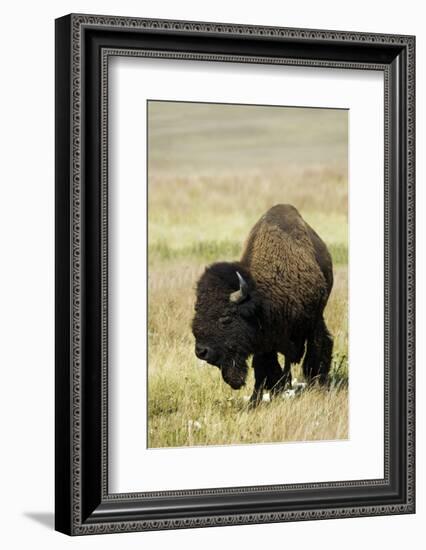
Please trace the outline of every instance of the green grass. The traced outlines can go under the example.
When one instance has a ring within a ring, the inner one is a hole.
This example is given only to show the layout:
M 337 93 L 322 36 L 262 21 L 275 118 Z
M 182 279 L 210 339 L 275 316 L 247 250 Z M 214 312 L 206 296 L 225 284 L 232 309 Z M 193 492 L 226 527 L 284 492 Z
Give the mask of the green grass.
M 196 258 L 208 262 L 213 261 L 220 257 L 225 259 L 230 258 L 237 258 L 241 250 L 241 242 L 226 241 L 203 241 L 194 243 L 181 248 L 171 248 L 166 241 L 160 241 L 149 247 L 149 257 L 151 261 L 168 261 L 176 259 L 189 258 Z
M 215 261 L 219 258 L 223 260 L 229 260 L 238 258 L 241 254 L 242 247 L 240 242 L 225 240 L 223 241 L 204 241 L 196 242 L 181 248 L 173 248 L 165 241 L 159 241 L 149 247 L 149 258 L 151 262 L 168 261 L 179 259 L 198 259 L 207 263 Z M 329 244 L 329 250 L 331 254 L 334 266 L 341 264 L 346 265 L 348 260 L 348 253 L 347 246 L 342 243 Z

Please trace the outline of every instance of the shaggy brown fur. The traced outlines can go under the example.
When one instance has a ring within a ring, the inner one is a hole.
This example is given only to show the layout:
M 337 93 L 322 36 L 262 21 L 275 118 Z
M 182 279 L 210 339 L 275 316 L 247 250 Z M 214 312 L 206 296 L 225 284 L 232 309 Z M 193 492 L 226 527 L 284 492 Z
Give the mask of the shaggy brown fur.
M 196 339 L 196 355 L 209 363 L 220 367 L 224 380 L 234 388 L 239 388 L 244 384 L 247 373 L 246 359 L 253 353 L 253 366 L 255 370 L 255 389 L 251 399 L 258 402 L 264 388 L 280 392 L 291 379 L 291 363 L 300 363 L 306 349 L 303 367 L 306 378 L 326 382 L 331 362 L 332 340 L 322 316 L 333 284 L 332 261 L 326 246 L 313 229 L 305 222 L 296 209 L 290 205 L 276 205 L 263 215 L 250 232 L 240 261 L 232 263 L 218 263 L 208 267 L 198 282 L 197 291 L 196 311 L 193 323 L 193 332 Z M 243 290 L 244 297 L 236 302 L 231 297 L 239 288 Z M 279 364 L 277 351 L 285 356 L 284 372 Z M 243 288 L 236 272 L 243 278 Z

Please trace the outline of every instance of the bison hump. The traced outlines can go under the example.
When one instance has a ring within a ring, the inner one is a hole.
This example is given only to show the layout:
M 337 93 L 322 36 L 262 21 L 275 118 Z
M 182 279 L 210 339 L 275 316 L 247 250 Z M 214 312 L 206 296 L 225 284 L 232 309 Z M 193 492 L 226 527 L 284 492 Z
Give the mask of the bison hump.
M 318 262 L 315 249 L 308 226 L 295 207 L 291 205 L 281 204 L 273 207 L 261 218 L 253 228 L 247 240 L 241 262 L 248 268 L 264 298 L 271 302 L 271 308 L 289 312 L 298 317 L 304 317 L 317 310 L 321 303 L 328 294 L 328 285 L 322 269 Z

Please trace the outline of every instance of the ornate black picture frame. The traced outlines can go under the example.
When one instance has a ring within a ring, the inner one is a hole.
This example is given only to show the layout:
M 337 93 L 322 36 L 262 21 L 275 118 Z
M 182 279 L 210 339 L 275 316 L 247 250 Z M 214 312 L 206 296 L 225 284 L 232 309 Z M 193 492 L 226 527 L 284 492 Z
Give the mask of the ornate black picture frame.
M 415 38 L 407 36 L 160 20 L 72 14 L 56 21 L 56 464 L 56 529 L 67 534 L 75 535 L 227 525 L 415 513 L 414 400 L 414 270 Z M 182 59 L 289 65 L 382 71 L 384 75 L 385 241 L 385 290 L 384 479 L 372 480 L 144 493 L 112 494 L 108 492 L 107 443 L 108 376 L 107 335 L 107 188 L 108 58 L 116 55 Z

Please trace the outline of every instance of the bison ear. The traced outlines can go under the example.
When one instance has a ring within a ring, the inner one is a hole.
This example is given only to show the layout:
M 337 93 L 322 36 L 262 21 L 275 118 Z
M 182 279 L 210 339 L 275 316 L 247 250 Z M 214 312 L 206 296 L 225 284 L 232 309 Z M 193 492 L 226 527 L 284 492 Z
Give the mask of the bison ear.
M 231 293 L 229 298 L 230 302 L 237 304 L 238 304 L 242 302 L 248 298 L 249 294 L 248 289 L 248 285 L 247 283 L 238 271 L 236 271 L 236 274 L 238 278 L 239 282 L 239 289 L 236 291 Z
M 247 320 L 252 321 L 257 317 L 258 317 L 261 311 L 261 303 L 260 298 L 256 290 L 252 290 L 250 294 L 247 299 L 238 306 L 238 310 L 241 316 Z

